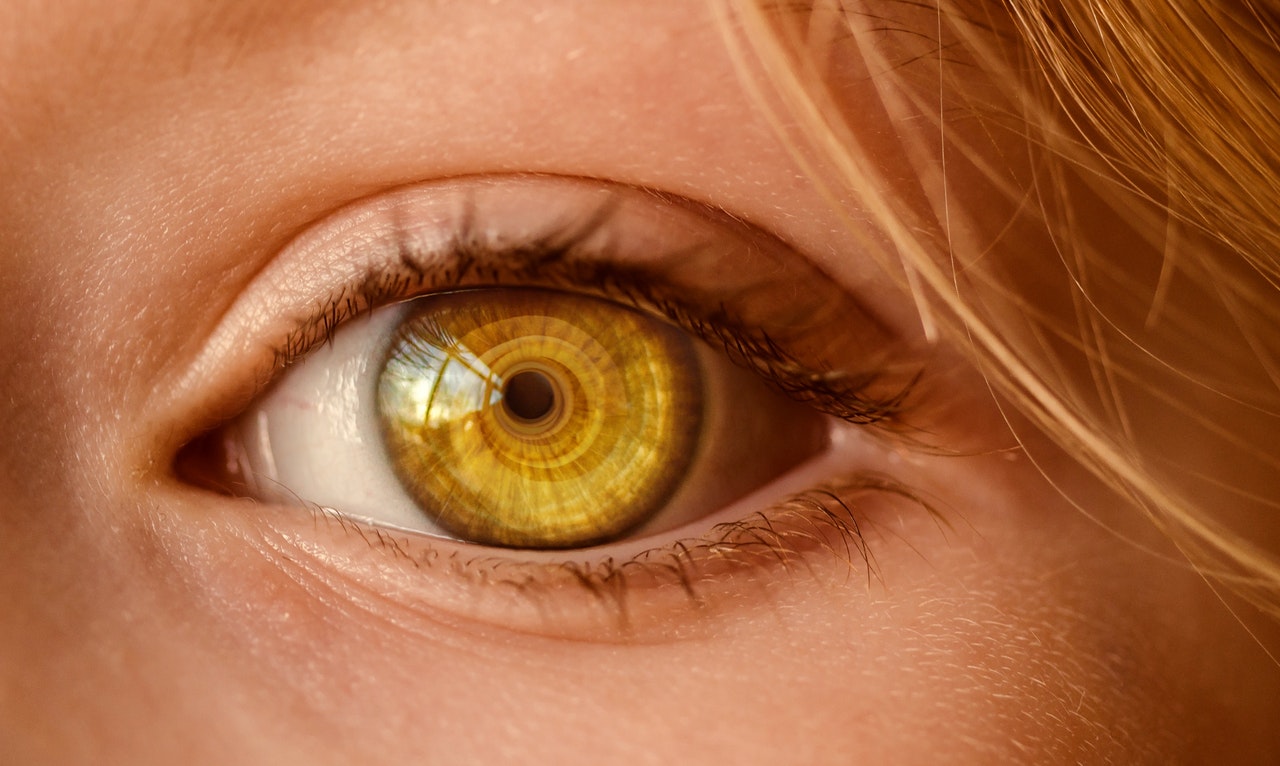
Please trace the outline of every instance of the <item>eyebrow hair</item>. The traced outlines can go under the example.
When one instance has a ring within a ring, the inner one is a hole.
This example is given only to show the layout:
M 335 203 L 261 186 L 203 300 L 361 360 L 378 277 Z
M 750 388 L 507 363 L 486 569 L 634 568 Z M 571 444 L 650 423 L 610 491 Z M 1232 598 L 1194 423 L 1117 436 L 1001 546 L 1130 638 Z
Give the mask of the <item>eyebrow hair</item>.
M 143 68 L 156 73 L 175 67 L 180 70 L 234 65 L 245 57 L 301 43 L 318 36 L 333 38 L 335 29 L 352 28 L 355 18 L 383 13 L 409 0 L 173 0 L 138 0 L 107 3 L 72 2 L 58 4 L 55 11 L 24 5 L 0 4 L 0 53 L 13 56 L 13 65 L 22 60 L 55 60 L 72 68 L 85 64 L 104 74 Z
M 407 0 L 268 0 L 187 0 L 189 8 L 196 6 L 190 20 L 190 41 L 214 43 L 228 53 L 226 61 L 231 64 L 241 55 L 300 41 L 321 28 L 336 23 L 347 27 L 354 16 L 370 16 L 385 11 L 391 6 L 403 4 Z
M 178 0 L 188 11 L 184 18 L 175 20 L 172 38 L 161 31 L 155 42 L 159 45 L 172 44 L 177 54 L 188 53 L 190 67 L 232 67 L 243 59 L 262 53 L 303 43 L 334 22 L 345 25 L 353 14 L 366 13 L 383 4 L 364 0 L 336 0 L 332 3 L 313 0 L 271 0 L 264 2 L 249 0 L 212 0 L 208 2 L 197 0 Z

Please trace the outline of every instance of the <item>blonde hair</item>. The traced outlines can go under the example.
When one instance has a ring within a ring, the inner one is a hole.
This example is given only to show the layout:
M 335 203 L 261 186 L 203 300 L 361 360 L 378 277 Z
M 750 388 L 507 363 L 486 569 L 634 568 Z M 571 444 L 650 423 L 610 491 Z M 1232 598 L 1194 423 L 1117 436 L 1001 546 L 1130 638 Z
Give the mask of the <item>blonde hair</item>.
M 1275 12 L 1249 0 L 1146 3 L 1127 0 L 938 0 L 936 5 L 829 0 L 713 0 L 745 81 L 836 209 L 845 210 L 851 244 L 877 257 L 911 290 L 929 334 L 946 334 L 966 346 L 993 386 L 1044 432 L 1157 524 L 1201 571 L 1280 617 L 1280 564 L 1261 536 L 1280 527 L 1280 437 L 1280 158 L 1280 26 Z M 895 126 L 895 141 L 869 134 L 861 114 L 875 108 Z M 866 231 L 868 214 L 881 232 Z

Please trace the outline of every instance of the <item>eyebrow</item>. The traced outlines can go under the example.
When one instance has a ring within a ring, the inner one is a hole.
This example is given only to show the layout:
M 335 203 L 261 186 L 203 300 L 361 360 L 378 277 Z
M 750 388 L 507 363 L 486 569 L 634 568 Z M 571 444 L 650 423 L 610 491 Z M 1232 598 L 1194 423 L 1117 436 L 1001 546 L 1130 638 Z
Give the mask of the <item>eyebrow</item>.
M 172 68 L 182 71 L 213 66 L 232 66 L 242 58 L 308 41 L 318 35 L 333 37 L 337 28 L 359 29 L 351 24 L 355 18 L 386 12 L 406 0 L 269 0 L 188 0 L 97 3 L 90 0 L 32 8 L 0 3 L 0 52 L 12 66 L 24 61 L 49 62 L 72 70 L 84 65 L 107 75 L 145 66 L 150 75 L 162 74 Z
M 284 66 L 305 66 L 295 54 L 300 50 L 324 50 L 355 43 L 378 18 L 397 15 L 416 0 L 177 0 L 123 0 L 107 3 L 84 0 L 53 4 L 0 2 L 0 114 L 5 115 L 0 135 L 36 137 L 44 134 L 51 120 L 94 109 L 94 104 L 127 102 L 141 85 L 179 82 L 197 71 L 207 78 L 245 66 L 251 60 L 277 56 Z M 449 0 L 422 0 L 432 8 L 450 6 Z
M 315 34 L 336 24 L 342 27 L 350 27 L 354 17 L 375 15 L 389 6 L 400 4 L 403 0 L 272 0 L 214 0 L 207 2 L 188 0 L 185 6 L 192 11 L 184 21 L 186 25 L 186 41 L 207 48 L 210 52 L 219 53 L 226 63 L 232 64 L 242 56 L 304 41 Z

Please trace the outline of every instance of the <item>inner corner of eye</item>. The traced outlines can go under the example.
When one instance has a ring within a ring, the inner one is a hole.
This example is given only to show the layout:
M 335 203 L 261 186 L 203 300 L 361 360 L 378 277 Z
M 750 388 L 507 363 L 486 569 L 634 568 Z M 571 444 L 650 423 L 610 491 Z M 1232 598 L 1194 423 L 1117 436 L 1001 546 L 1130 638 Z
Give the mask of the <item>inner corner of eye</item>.
M 672 529 L 724 508 L 819 453 L 827 446 L 827 420 L 815 411 L 771 390 L 757 375 L 735 365 L 684 330 L 629 307 L 595 297 L 543 289 L 490 288 L 429 295 L 408 304 L 384 342 L 353 346 L 355 361 L 308 360 L 308 366 L 345 365 L 361 374 L 307 373 L 308 384 L 294 386 L 287 371 L 273 394 L 256 402 L 240 420 L 266 427 L 227 427 L 195 439 L 179 453 L 178 471 L 189 482 L 230 495 L 261 496 L 262 487 L 285 487 L 291 495 L 367 519 L 495 547 L 569 550 Z
M 173 462 L 173 472 L 180 481 L 204 490 L 228 496 L 243 497 L 255 497 L 255 489 L 251 484 L 241 439 L 228 433 L 226 427 L 201 433 L 178 450 Z

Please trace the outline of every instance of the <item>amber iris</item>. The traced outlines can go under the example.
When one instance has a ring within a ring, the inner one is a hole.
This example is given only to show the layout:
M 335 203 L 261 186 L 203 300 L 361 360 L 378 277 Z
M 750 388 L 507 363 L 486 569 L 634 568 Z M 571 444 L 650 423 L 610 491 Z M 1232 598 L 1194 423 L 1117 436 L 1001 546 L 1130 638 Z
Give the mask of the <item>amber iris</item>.
M 609 540 L 642 524 L 665 506 L 696 454 L 702 431 L 704 384 L 692 338 L 664 322 L 605 300 L 547 290 L 466 290 L 422 298 L 397 330 L 378 381 L 378 409 L 386 445 L 397 475 L 425 513 L 449 533 L 474 542 L 508 547 L 553 548 L 576 547 Z

